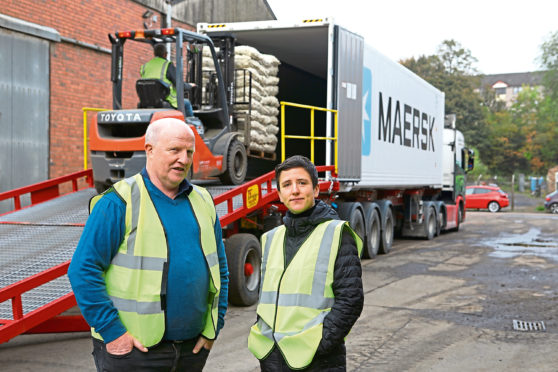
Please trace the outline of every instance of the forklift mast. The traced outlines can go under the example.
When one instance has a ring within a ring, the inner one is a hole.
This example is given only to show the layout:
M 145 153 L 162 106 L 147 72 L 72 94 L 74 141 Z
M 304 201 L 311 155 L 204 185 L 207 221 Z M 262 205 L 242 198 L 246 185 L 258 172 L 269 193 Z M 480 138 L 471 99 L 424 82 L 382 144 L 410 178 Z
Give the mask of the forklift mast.
M 225 118 L 229 118 L 230 108 L 230 95 L 231 83 L 226 83 L 234 79 L 234 72 L 224 79 L 218 63 L 218 57 L 212 39 L 205 35 L 178 28 L 160 29 L 136 31 L 116 32 L 114 36 L 110 33 L 108 36 L 112 46 L 111 71 L 111 80 L 113 84 L 113 110 L 122 110 L 123 51 L 125 42 L 129 39 L 154 45 L 158 43 L 175 43 L 176 53 L 176 84 L 177 102 L 184 102 L 184 79 L 183 72 L 184 63 L 183 59 L 185 42 L 192 46 L 200 44 L 210 48 L 211 53 L 215 68 L 215 80 L 212 94 L 214 98 L 211 103 L 213 107 L 222 109 Z M 188 68 L 190 81 L 201 87 L 202 82 L 201 69 L 201 50 L 195 51 L 187 50 L 186 64 L 193 58 L 193 68 Z M 202 104 L 201 89 L 197 89 L 191 100 L 194 107 L 201 108 Z M 223 132 L 230 132 L 229 119 L 224 124 L 226 130 Z M 229 59 L 228 64 L 234 66 L 234 61 L 229 58 L 222 58 L 223 62 Z M 184 114 L 184 105 L 178 105 L 178 109 Z M 234 45 L 234 40 L 229 43 Z

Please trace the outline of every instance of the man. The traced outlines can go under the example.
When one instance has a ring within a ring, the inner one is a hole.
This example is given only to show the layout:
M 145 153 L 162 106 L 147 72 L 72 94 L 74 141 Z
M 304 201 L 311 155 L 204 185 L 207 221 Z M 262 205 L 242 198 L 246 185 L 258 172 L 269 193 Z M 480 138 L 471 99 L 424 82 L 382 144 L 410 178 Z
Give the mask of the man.
M 141 66 L 140 73 L 142 79 L 160 79 L 170 86 L 170 92 L 166 99 L 173 108 L 177 108 L 176 75 L 176 69 L 172 62 L 167 60 L 167 53 L 166 46 L 160 43 L 154 45 L 154 58 Z M 184 99 L 185 111 L 185 116 L 190 117 L 194 116 L 193 109 L 190 101 L 186 98 Z M 195 84 L 185 83 L 185 90 L 189 90 L 195 86 Z
M 146 166 L 140 173 L 117 183 L 103 194 L 93 197 L 90 203 L 90 214 L 68 270 L 68 274 L 78 304 L 85 319 L 92 328 L 95 363 L 98 371 L 201 371 L 214 341 L 224 324 L 224 316 L 227 308 L 228 272 L 220 225 L 211 196 L 203 188 L 190 184 L 185 178 L 192 164 L 195 144 L 193 131 L 180 119 L 164 118 L 149 124 L 145 137 Z
M 317 199 L 319 192 L 317 170 L 310 160 L 302 156 L 292 156 L 276 167 L 277 188 L 281 202 L 289 209 L 282 225 L 264 234 L 261 239 L 263 251 L 262 268 L 262 279 L 259 302 L 257 309 L 258 321 L 251 329 L 248 341 L 249 350 L 259 359 L 262 371 L 288 371 L 293 370 L 316 371 L 346 371 L 346 354 L 344 339 L 360 315 L 363 305 L 363 294 L 359 254 L 362 248 L 362 242 L 346 221 L 340 221 L 335 211 L 323 201 Z

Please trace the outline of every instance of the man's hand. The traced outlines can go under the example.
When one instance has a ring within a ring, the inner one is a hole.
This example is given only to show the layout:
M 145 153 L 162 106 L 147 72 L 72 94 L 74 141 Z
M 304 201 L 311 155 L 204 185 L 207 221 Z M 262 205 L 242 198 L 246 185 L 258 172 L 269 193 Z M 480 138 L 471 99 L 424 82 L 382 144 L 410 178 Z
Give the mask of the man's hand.
M 148 351 L 146 347 L 142 345 L 139 341 L 127 332 L 111 342 L 106 344 L 106 349 L 109 354 L 116 355 L 123 355 L 128 353 L 135 347 L 141 351 L 146 352 Z
M 200 351 L 202 347 L 206 349 L 206 350 L 210 350 L 211 349 L 214 342 L 213 340 L 209 340 L 205 338 L 202 336 L 200 336 L 193 350 L 193 353 L 196 354 Z

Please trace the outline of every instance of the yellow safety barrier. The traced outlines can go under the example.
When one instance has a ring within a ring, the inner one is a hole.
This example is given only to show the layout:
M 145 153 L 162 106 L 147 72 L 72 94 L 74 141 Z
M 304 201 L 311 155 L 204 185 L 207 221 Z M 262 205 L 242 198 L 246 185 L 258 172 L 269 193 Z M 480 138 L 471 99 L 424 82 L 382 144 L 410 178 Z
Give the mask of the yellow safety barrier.
M 87 138 L 88 140 L 87 133 L 88 133 L 87 128 L 87 113 L 91 111 L 98 112 L 103 111 L 107 111 L 110 109 L 94 108 L 84 107 L 82 108 L 83 114 L 83 138 L 84 160 L 84 170 L 88 169 L 87 168 Z
M 280 102 L 281 108 L 281 145 L 282 161 L 284 161 L 286 157 L 285 152 L 285 138 L 298 139 L 310 139 L 311 143 L 311 161 L 314 162 L 314 140 L 330 140 L 334 141 L 334 159 L 335 173 L 338 173 L 338 110 L 330 109 L 314 106 L 305 105 L 282 101 Z M 289 135 L 285 134 L 285 107 L 288 106 L 301 108 L 310 110 L 310 136 Z M 314 136 L 314 127 L 315 123 L 314 118 L 314 114 L 316 110 L 321 111 L 330 112 L 334 114 L 334 137 L 318 137 Z

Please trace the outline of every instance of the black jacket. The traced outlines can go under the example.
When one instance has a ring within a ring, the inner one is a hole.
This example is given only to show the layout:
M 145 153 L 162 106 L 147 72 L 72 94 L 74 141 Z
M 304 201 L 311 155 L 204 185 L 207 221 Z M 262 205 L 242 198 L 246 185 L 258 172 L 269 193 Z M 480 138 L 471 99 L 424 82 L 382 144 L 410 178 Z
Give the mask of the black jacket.
M 334 268 L 333 290 L 335 298 L 331 311 L 324 319 L 322 338 L 311 367 L 320 364 L 321 360 L 327 358 L 328 364 L 332 367 L 331 363 L 345 365 L 345 356 L 344 339 L 360 315 L 363 307 L 364 299 L 361 276 L 362 272 L 356 244 L 350 232 L 344 229 Z M 298 215 L 288 212 L 283 220 L 286 229 L 285 250 L 285 263 L 288 265 L 304 241 L 317 225 L 325 221 L 339 218 L 335 210 L 321 200 L 317 200 L 314 207 Z M 279 369 L 269 368 L 261 369 L 272 371 L 285 369 Z M 262 368 L 266 361 L 262 361 Z M 279 350 L 275 349 L 274 354 Z

